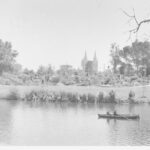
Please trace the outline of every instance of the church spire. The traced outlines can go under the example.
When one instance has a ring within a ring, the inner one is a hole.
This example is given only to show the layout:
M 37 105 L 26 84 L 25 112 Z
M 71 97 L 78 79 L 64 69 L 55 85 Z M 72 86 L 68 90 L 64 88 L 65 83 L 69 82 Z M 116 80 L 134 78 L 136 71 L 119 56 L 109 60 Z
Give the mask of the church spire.
M 96 74 L 98 71 L 98 62 L 96 54 L 96 50 L 94 55 L 93 62 L 94 67 L 93 65 L 94 71 Z
M 85 55 L 81 63 L 83 69 L 85 72 L 86 65 L 88 60 L 87 59 L 86 49 L 85 51 Z
M 88 61 L 87 60 L 87 54 L 85 49 L 85 53 L 84 60 Z
M 96 50 L 94 56 L 94 61 L 97 61 Z

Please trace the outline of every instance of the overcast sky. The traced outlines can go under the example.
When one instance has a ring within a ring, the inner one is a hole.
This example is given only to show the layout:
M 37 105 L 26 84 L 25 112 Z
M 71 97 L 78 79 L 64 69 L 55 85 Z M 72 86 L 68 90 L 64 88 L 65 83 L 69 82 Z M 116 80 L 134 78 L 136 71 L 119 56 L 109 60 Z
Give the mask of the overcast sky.
M 118 43 L 121 47 L 130 43 L 127 40 L 129 35 L 128 31 L 130 28 L 128 22 L 129 18 L 122 13 L 121 8 L 132 14 L 132 8 L 134 8 L 137 16 L 140 20 L 145 17 L 150 17 L 150 0 L 0 0 L 0 38 L 5 41 L 10 41 L 15 49 L 20 53 L 17 59 L 18 63 L 22 64 L 23 67 L 27 67 L 30 69 L 37 69 L 39 65 L 46 65 L 50 64 L 57 69 L 60 65 L 64 64 L 68 64 L 72 65 L 77 68 L 81 66 L 81 59 L 83 58 L 85 50 L 86 50 L 89 59 L 93 59 L 94 51 L 96 51 L 99 63 L 99 69 L 103 69 L 104 64 L 108 66 L 109 58 L 110 45 L 114 42 Z M 142 28 L 147 29 L 146 25 Z M 149 33 L 147 31 L 143 33 Z

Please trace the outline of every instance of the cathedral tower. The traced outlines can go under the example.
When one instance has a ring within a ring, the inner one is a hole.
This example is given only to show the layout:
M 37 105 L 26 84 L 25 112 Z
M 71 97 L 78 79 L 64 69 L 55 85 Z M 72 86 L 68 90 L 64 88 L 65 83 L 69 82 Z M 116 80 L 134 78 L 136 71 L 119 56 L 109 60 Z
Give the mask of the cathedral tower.
M 93 60 L 93 67 L 94 73 L 97 73 L 98 71 L 98 62 L 96 54 L 96 52 L 95 52 Z
M 94 57 L 92 61 L 87 59 L 87 55 L 85 51 L 85 55 L 81 62 L 82 70 L 89 75 L 92 75 L 98 73 L 98 62 L 96 54 L 96 53 L 95 51 Z
M 83 71 L 85 71 L 87 62 L 88 60 L 87 59 L 87 55 L 85 50 L 85 55 L 81 63 L 81 64 Z

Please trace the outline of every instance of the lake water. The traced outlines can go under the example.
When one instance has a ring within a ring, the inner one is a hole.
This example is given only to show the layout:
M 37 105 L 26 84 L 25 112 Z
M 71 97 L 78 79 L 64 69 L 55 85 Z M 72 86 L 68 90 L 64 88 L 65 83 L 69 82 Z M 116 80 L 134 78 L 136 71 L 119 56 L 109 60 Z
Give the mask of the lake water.
M 100 146 L 108 145 L 112 146 L 117 145 L 119 146 L 124 145 L 150 145 L 150 104 L 134 105 L 130 105 L 126 104 L 122 105 L 102 104 L 101 105 L 87 104 L 56 103 L 44 104 L 37 104 L 21 102 L 1 100 L 0 103 L 0 145 L 33 145 L 64 146 L 68 145 L 71 146 L 77 145 L 81 146 L 84 145 L 86 146 L 91 145 L 95 146 L 102 145 Z M 97 113 L 106 113 L 106 111 L 114 112 L 112 111 L 116 110 L 120 113 L 140 114 L 140 121 L 130 120 L 114 120 L 98 119 Z

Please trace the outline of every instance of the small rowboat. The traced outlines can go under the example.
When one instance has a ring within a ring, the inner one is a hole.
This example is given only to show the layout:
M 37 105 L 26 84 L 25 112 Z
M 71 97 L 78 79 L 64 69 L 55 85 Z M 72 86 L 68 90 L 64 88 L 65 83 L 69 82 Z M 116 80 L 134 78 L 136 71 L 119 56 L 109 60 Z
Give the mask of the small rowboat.
M 134 115 L 122 114 L 118 115 L 120 114 L 113 115 L 115 114 L 98 114 L 98 118 L 102 118 L 111 119 L 122 119 L 126 120 L 131 119 L 139 119 L 140 118 L 139 115 Z

